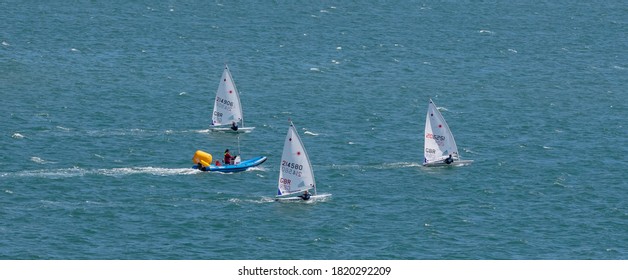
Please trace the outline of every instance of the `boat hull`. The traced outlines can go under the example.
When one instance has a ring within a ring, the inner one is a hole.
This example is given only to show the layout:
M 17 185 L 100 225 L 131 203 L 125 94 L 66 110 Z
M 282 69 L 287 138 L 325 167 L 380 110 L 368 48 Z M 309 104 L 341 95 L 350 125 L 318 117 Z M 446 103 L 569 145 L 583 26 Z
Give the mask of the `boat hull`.
M 469 165 L 474 161 L 472 160 L 455 160 L 453 163 L 449 164 L 445 163 L 442 161 L 433 162 L 429 163 L 424 163 L 423 166 L 428 167 L 435 167 L 454 166 L 462 166 Z
M 259 156 L 254 158 L 243 161 L 241 163 L 233 165 L 210 165 L 199 170 L 204 171 L 219 172 L 226 173 L 230 173 L 246 171 L 248 169 L 260 165 L 266 161 L 267 157 L 263 156 Z M 192 168 L 199 169 L 196 165 Z
M 252 132 L 255 128 L 256 127 L 244 127 L 238 128 L 237 132 L 229 127 L 216 127 L 210 126 L 209 130 L 213 132 L 217 132 L 232 133 L 236 134 L 239 133 L 248 133 Z
M 282 202 L 301 202 L 305 203 L 325 200 L 332 196 L 330 195 L 332 194 L 320 194 L 316 195 L 311 195 L 309 199 L 308 200 L 304 200 L 300 197 L 296 196 L 284 197 L 277 197 L 276 196 L 275 201 Z

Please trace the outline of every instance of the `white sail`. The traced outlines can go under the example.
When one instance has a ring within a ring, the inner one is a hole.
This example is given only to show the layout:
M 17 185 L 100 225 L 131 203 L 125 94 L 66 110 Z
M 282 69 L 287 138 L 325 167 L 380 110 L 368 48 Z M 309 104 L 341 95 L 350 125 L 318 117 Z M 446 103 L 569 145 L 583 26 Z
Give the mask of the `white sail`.
M 240 101 L 239 94 L 237 90 L 231 74 L 227 66 L 225 66 L 216 95 L 213 111 L 212 120 L 212 126 L 230 125 L 234 122 L 243 124 L 243 118 L 242 107 Z
M 291 122 L 284 142 L 284 146 L 281 160 L 277 196 L 285 196 L 305 191 L 314 188 L 314 194 L 316 191 L 313 170 L 309 158 L 301 140 L 292 122 Z
M 424 141 L 424 165 L 436 162 L 442 162 L 451 155 L 453 160 L 459 160 L 458 149 L 452 133 L 447 124 L 444 118 L 431 99 L 430 99 L 426 117 Z

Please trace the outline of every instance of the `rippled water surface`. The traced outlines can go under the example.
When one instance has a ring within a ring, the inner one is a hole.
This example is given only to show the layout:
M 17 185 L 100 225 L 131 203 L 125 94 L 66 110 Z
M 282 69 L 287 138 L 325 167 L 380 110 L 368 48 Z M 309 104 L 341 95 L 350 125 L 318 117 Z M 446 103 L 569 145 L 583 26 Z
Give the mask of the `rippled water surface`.
M 627 128 L 628 9 L 621 0 L 594 4 L 555 0 L 548 3 L 491 3 L 483 1 L 411 1 L 363 3 L 342 1 L 223 3 L 153 3 L 149 1 L 0 2 L 4 24 L 0 36 L 0 91 L 3 95 L 0 118 L 0 259 L 626 259 L 628 255 Z M 240 152 L 245 158 L 260 155 L 269 157 L 263 165 L 238 174 L 202 173 L 191 169 L 193 155 L 197 148 L 219 156 L 225 148 L 238 149 L 236 136 L 208 132 L 214 96 L 224 64 L 228 63 L 241 94 L 246 124 L 257 128 L 239 138 Z M 274 202 L 283 142 L 290 118 L 298 128 L 314 167 L 319 192 L 333 194 L 330 200 L 310 204 Z M 429 97 L 433 99 L 451 126 L 463 158 L 475 160 L 472 165 L 452 168 L 422 168 L 423 130 Z

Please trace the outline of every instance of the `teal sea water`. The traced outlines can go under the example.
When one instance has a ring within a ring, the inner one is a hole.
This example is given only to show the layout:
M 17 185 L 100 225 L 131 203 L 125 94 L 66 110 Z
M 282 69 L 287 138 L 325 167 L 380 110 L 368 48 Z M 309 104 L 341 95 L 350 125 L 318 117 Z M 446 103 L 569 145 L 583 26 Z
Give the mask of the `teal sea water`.
M 3 97 L 0 108 L 0 259 L 628 259 L 627 121 L 628 117 L 628 7 L 624 1 L 558 1 L 251 1 L 0 1 L 0 91 Z M 214 96 L 225 62 L 229 65 L 240 93 L 247 125 L 257 129 L 240 137 L 240 150 L 244 158 L 263 155 L 269 160 L 258 168 L 235 174 L 202 173 L 191 169 L 191 159 L 197 148 L 220 156 L 225 148 L 238 149 L 233 135 L 208 132 Z M 274 203 L 283 141 L 290 118 L 297 127 L 313 163 L 319 193 L 332 193 L 331 200 L 308 204 Z M 438 105 L 454 133 L 463 158 L 475 160 L 472 165 L 453 168 L 422 168 L 424 123 L 429 97 Z

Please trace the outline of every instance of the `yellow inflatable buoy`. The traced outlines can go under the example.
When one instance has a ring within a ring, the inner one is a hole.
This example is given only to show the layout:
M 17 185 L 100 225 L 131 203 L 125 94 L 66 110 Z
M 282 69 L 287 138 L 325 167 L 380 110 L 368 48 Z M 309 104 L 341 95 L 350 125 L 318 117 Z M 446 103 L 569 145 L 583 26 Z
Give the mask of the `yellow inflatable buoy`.
M 199 150 L 197 150 L 194 155 L 193 159 L 193 163 L 197 164 L 200 163 L 204 167 L 206 167 L 210 165 L 212 161 L 212 155 L 203 151 Z

